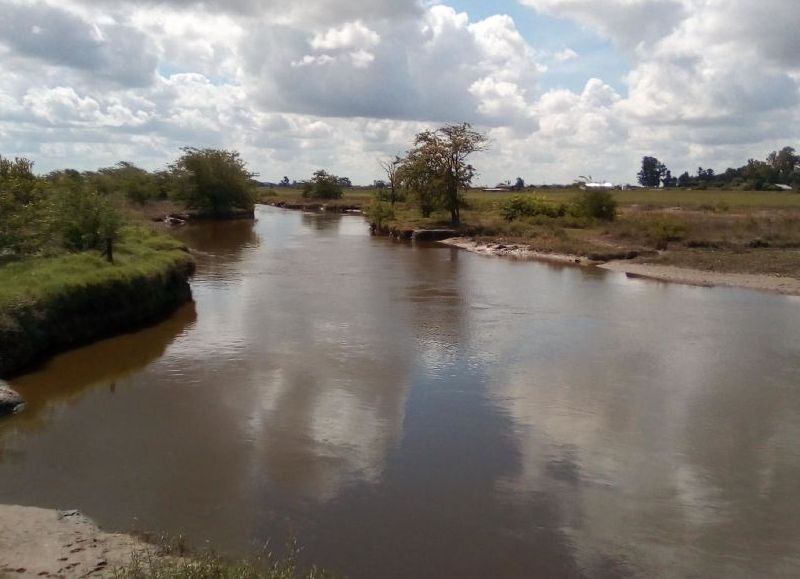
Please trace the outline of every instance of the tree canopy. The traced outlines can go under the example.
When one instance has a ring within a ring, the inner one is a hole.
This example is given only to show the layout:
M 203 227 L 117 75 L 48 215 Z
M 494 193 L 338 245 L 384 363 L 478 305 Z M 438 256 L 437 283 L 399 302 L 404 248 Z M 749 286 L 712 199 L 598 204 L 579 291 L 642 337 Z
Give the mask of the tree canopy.
M 305 183 L 303 189 L 303 196 L 321 199 L 338 199 L 343 196 L 342 185 L 343 179 L 324 170 L 320 169 L 315 172 L 311 180 Z
M 642 160 L 642 166 L 640 171 L 637 176 L 639 183 L 645 187 L 659 187 L 662 181 L 666 176 L 668 171 L 665 165 L 656 158 L 649 156 L 644 156 Z
M 487 136 L 473 129 L 469 123 L 460 123 L 421 132 L 416 135 L 413 147 L 402 160 L 398 168 L 398 176 L 403 185 L 417 196 L 423 215 L 429 215 L 434 210 L 440 207 L 450 213 L 452 226 L 460 225 L 460 210 L 463 204 L 462 192 L 469 187 L 477 173 L 474 167 L 466 161 L 469 156 L 486 148 Z

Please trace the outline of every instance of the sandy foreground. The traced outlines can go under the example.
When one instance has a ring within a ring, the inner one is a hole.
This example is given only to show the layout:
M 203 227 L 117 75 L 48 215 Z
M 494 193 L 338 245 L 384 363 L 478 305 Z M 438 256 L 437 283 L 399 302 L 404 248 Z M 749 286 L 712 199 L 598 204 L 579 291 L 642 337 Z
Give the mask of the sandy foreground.
M 722 286 L 743 288 L 790 295 L 800 296 L 800 279 L 770 275 L 714 272 L 654 264 L 646 264 L 623 260 L 604 262 L 596 262 L 580 256 L 544 253 L 531 250 L 523 245 L 504 245 L 480 243 L 467 238 L 451 238 L 440 243 L 461 248 L 480 255 L 503 256 L 519 259 L 529 259 L 597 267 L 626 274 L 632 277 L 707 287 Z
M 133 551 L 143 552 L 153 548 L 128 535 L 103 533 L 92 521 L 76 511 L 59 511 L 28 507 L 0 505 L 0 578 L 61 577 L 65 578 L 113 576 L 112 568 L 129 563 Z

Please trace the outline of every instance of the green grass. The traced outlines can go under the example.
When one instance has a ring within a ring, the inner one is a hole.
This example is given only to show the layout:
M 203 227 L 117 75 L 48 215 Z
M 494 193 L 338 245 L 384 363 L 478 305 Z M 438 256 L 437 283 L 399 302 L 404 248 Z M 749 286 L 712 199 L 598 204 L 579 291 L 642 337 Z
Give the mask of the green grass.
M 112 265 L 95 251 L 29 259 L 4 265 L 0 269 L 0 376 L 8 376 L 23 371 L 49 354 L 158 321 L 192 297 L 188 279 L 194 267 L 194 260 L 178 241 L 143 226 L 124 228 L 115 250 L 115 261 Z
M 33 258 L 0 266 L 0 310 L 15 304 L 32 302 L 62 293 L 68 289 L 113 281 L 124 281 L 133 277 L 144 277 L 155 275 L 170 267 L 189 267 L 193 260 L 180 242 L 164 234 L 160 234 L 146 227 L 128 227 L 123 230 L 121 238 L 114 248 L 115 263 L 111 264 L 96 251 L 73 254 L 64 254 L 53 257 Z
M 681 207 L 689 209 L 699 209 L 706 208 L 717 209 L 726 205 L 731 209 L 800 209 L 800 193 L 791 192 L 741 191 L 728 190 L 635 189 L 613 192 L 621 206 L 639 205 L 657 207 Z M 468 201 L 476 201 L 480 203 L 499 203 L 515 195 L 538 195 L 554 201 L 567 202 L 580 191 L 575 188 L 570 189 L 528 189 L 520 193 L 495 193 L 479 191 L 470 191 L 467 196 Z

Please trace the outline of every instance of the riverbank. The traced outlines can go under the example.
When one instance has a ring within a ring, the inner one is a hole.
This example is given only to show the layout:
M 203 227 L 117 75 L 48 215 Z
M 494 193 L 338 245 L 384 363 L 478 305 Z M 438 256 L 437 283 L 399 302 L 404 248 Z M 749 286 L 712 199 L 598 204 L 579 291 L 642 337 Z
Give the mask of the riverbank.
M 95 523 L 76 511 L 58 511 L 29 507 L 0 505 L 0 577 L 32 578 L 37 577 L 59 577 L 68 578 L 109 576 L 115 568 L 128 565 L 135 553 L 155 556 L 155 548 L 129 535 L 104 533 Z
M 722 286 L 743 288 L 790 295 L 800 296 L 800 279 L 778 275 L 713 271 L 638 261 L 640 259 L 649 259 L 649 256 L 641 257 L 633 256 L 629 259 L 606 260 L 594 260 L 585 256 L 544 252 L 536 250 L 525 244 L 512 244 L 478 241 L 466 238 L 452 238 L 439 242 L 445 245 L 455 247 L 481 255 L 587 266 L 592 266 L 626 274 L 631 277 L 706 287 Z
M 267 552 L 251 560 L 231 560 L 208 551 L 198 553 L 188 552 L 182 541 L 152 543 L 129 534 L 103 532 L 92 520 L 75 510 L 64 511 L 12 505 L 0 505 L 0 579 L 12 578 L 29 579 L 44 577 L 56 577 L 62 579 L 81 579 L 93 577 L 113 577 L 117 579 L 137 579 L 190 577 L 194 579 L 218 579 L 222 577 L 249 577 L 265 579 L 317 579 L 334 576 L 319 568 L 300 569 L 297 560 L 300 548 L 290 540 L 285 558 L 280 559 Z
M 0 266 L 0 377 L 8 377 L 24 371 L 51 354 L 115 334 L 131 330 L 158 321 L 192 298 L 188 280 L 194 270 L 194 259 L 179 241 L 145 227 L 127 227 L 115 247 L 115 262 L 111 264 L 96 252 L 66 254 L 48 258 L 35 258 Z

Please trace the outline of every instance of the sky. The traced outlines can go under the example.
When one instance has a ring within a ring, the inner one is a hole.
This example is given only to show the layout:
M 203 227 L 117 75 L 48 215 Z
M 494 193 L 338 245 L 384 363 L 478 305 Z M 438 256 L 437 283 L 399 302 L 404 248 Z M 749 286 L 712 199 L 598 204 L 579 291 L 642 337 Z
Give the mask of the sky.
M 364 185 L 382 177 L 379 161 L 408 150 L 417 131 L 467 121 L 490 137 L 490 149 L 474 158 L 480 185 L 522 178 L 529 183 L 570 183 L 580 175 L 621 183 L 634 182 L 643 155 L 655 155 L 676 174 L 702 166 L 722 170 L 788 145 L 800 149 L 800 2 L 789 0 L 369 0 L 0 0 L 0 155 L 29 157 L 40 172 L 69 167 L 88 171 L 126 160 L 151 170 L 166 167 L 185 146 L 236 149 L 263 181 L 303 180 L 320 167 Z

